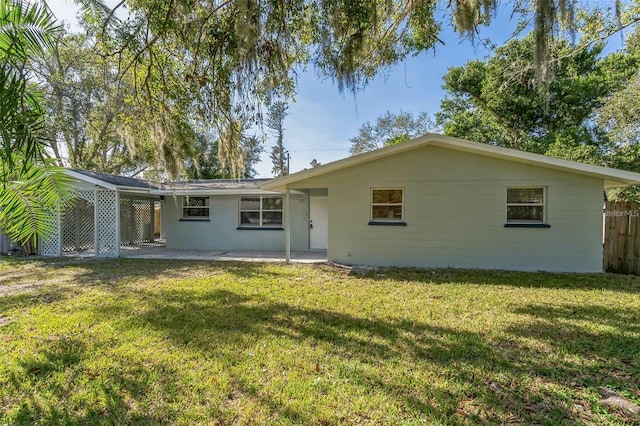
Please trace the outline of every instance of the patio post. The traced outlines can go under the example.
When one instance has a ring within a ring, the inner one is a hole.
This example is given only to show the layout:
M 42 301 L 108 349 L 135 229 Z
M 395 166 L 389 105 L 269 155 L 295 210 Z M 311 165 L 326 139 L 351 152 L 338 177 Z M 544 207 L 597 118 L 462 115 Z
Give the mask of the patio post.
M 285 213 L 284 211 L 285 219 L 285 258 L 286 262 L 290 262 L 291 254 L 291 234 L 290 229 L 291 231 L 290 210 L 290 189 L 287 185 L 285 192 Z
M 115 257 L 120 257 L 121 238 L 120 233 L 120 229 L 121 225 L 120 220 L 120 193 L 116 188 L 115 193 L 115 251 Z

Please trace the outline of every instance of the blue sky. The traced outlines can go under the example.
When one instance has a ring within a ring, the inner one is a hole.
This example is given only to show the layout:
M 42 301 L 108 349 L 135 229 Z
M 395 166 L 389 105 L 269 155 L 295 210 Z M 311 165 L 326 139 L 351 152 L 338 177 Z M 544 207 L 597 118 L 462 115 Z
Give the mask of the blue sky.
M 290 105 L 289 114 L 285 122 L 285 146 L 291 154 L 291 173 L 308 167 L 313 158 L 322 164 L 348 156 L 349 139 L 357 134 L 359 128 L 366 121 L 373 122 L 387 111 L 398 113 L 402 110 L 417 113 L 423 111 L 435 114 L 445 93 L 441 88 L 443 76 L 449 67 L 462 65 L 473 58 L 485 58 L 489 51 L 480 44 L 473 45 L 469 40 L 461 40 L 451 27 L 445 25 L 440 37 L 445 44 L 438 44 L 435 49 L 397 64 L 391 71 L 374 79 L 366 88 L 354 97 L 351 93 L 340 94 L 336 85 L 330 80 L 319 80 L 313 68 L 299 74 L 296 101 Z M 479 37 L 488 38 L 496 45 L 504 44 L 509 38 L 516 23 L 509 20 L 510 12 L 508 7 L 503 11 L 490 27 L 482 30 Z M 58 18 L 68 23 L 75 22 L 76 6 L 69 0 L 50 0 L 49 4 Z M 261 163 L 256 166 L 257 177 L 270 177 L 272 165 L 268 155 L 273 142 L 273 138 L 267 141 Z M 112 0 L 107 0 L 107 4 L 116 3 Z M 446 11 L 441 11 L 442 16 L 446 16 Z
M 320 81 L 312 69 L 300 75 L 296 100 L 290 107 L 290 113 L 285 123 L 285 145 L 291 153 L 291 172 L 310 167 L 309 162 L 314 158 L 323 163 L 346 157 L 350 146 L 349 139 L 357 134 L 362 124 L 367 121 L 373 122 L 388 110 L 395 113 L 402 111 L 418 112 L 425 111 L 435 115 L 446 92 L 442 88 L 442 78 L 450 67 L 462 65 L 472 59 L 486 57 L 490 52 L 478 42 L 475 46 L 468 40 L 461 41 L 459 35 L 447 26 L 440 36 L 445 45 L 438 44 L 435 49 L 397 64 L 390 72 L 377 78 L 355 97 L 350 93 L 340 94 L 336 85 L 330 80 Z M 504 19 L 482 32 L 481 37 L 489 37 L 493 43 L 500 45 L 508 40 L 515 23 Z M 256 168 L 260 176 L 270 177 L 271 165 L 270 158 L 266 157 Z

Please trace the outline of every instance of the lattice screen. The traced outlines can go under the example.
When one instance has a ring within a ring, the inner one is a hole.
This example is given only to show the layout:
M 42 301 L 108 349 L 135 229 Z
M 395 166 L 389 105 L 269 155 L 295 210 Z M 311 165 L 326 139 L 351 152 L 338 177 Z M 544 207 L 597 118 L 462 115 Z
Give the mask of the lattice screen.
M 94 250 L 94 203 L 86 200 L 90 195 L 93 200 L 93 191 L 83 191 L 88 194 L 75 194 L 77 197 L 72 207 L 66 210 L 62 220 L 62 252 L 83 251 L 90 251 Z
M 116 226 L 117 218 L 117 195 L 115 191 L 96 189 L 96 233 L 96 240 L 95 244 L 97 257 L 117 257 L 119 250 L 119 244 Z
M 153 201 L 142 199 L 120 198 L 120 239 L 122 245 L 133 245 L 153 242 L 154 237 L 153 216 Z
M 40 241 L 40 254 L 47 256 L 61 256 L 61 232 L 59 220 L 59 209 L 55 209 L 57 210 L 51 212 L 49 219 L 54 226 L 57 230 L 57 232 L 47 238 Z

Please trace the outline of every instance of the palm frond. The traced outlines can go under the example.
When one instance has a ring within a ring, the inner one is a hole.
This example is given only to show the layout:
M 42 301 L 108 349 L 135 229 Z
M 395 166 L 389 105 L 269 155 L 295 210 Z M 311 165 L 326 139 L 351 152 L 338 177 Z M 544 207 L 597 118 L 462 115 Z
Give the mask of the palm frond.
M 20 0 L 9 1 L 5 0 L 0 0 L 0 58 L 13 63 L 26 60 L 31 54 L 39 54 L 45 49 L 53 46 L 55 37 L 61 26 L 56 22 L 53 14 L 46 3 L 31 3 Z
M 6 163 L 9 170 L 13 167 L 12 163 L 16 152 L 21 152 L 21 157 L 35 159 L 42 153 L 46 142 L 44 138 L 44 114 L 39 97 L 39 93 L 29 83 L 19 76 L 9 67 L 0 67 L 0 118 L 0 159 Z M 1 170 L 0 181 L 4 181 L 2 176 L 6 170 Z
M 31 240 L 35 237 L 47 238 L 56 232 L 59 208 L 70 200 L 70 179 L 61 168 L 45 165 L 38 165 L 31 162 L 27 162 L 7 173 L 8 179 L 0 188 L 0 229 L 12 239 L 17 242 L 24 243 Z M 14 163 L 19 163 L 19 159 L 14 159 Z

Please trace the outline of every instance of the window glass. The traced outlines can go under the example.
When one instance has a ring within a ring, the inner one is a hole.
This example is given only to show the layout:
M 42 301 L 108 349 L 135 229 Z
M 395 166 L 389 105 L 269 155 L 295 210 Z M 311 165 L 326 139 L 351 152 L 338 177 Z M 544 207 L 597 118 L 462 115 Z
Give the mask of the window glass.
M 240 225 L 250 227 L 281 227 L 283 223 L 283 202 L 281 196 L 242 196 L 240 200 Z
M 507 197 L 507 203 L 528 203 L 543 204 L 544 192 L 543 188 L 508 188 Z
M 282 211 L 266 211 L 268 212 L 263 212 L 263 226 L 282 226 L 283 222 L 282 219 L 282 215 L 283 217 Z
M 373 219 L 391 219 L 402 220 L 402 206 L 373 206 Z
M 517 222 L 544 223 L 545 219 L 545 205 L 544 203 L 545 191 L 543 187 L 519 187 L 515 188 L 507 188 L 507 222 Z
M 379 190 L 373 189 L 373 203 L 402 203 L 403 199 L 402 194 L 403 191 L 401 189 L 387 190 Z
M 241 202 L 241 210 L 260 210 L 260 197 L 242 197 Z
M 252 225 L 259 226 L 260 224 L 260 213 L 259 211 L 255 212 L 251 211 L 244 211 L 242 212 L 241 213 L 241 224 L 244 225 Z
M 282 198 L 280 197 L 263 197 L 262 200 L 262 206 L 263 210 L 282 210 Z
M 371 219 L 373 220 L 390 221 L 403 221 L 403 189 L 372 189 L 372 196 Z
M 530 221 L 543 222 L 544 217 L 543 212 L 543 206 L 507 206 L 507 214 L 508 220 L 515 221 Z
M 182 218 L 204 218 L 209 217 L 209 197 L 194 197 L 185 196 L 183 199 Z

